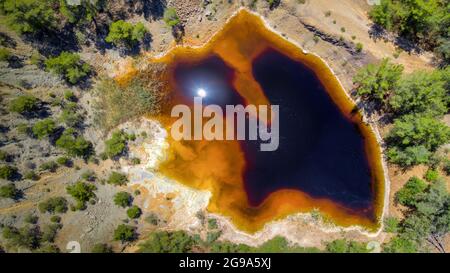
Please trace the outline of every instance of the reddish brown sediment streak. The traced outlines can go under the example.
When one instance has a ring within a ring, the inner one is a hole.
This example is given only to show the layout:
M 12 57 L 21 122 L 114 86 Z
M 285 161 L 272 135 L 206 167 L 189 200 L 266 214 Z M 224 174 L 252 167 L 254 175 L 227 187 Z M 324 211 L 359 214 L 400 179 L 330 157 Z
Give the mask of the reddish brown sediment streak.
M 302 63 L 315 72 L 332 99 L 346 117 L 357 124 L 365 140 L 365 150 L 370 164 L 374 201 L 370 212 L 362 210 L 356 211 L 327 199 L 318 199 L 298 190 L 279 190 L 270 194 L 263 203 L 256 207 L 250 206 L 244 186 L 243 175 L 246 165 L 246 160 L 238 141 L 175 141 L 169 137 L 170 147 L 167 152 L 167 159 L 160 164 L 159 171 L 166 176 L 197 189 L 209 191 L 213 194 L 207 209 L 211 212 L 227 216 L 239 229 L 252 233 L 258 231 L 268 222 L 283 218 L 290 214 L 310 211 L 317 208 L 333 222 L 344 227 L 358 225 L 372 231 L 379 227 L 384 203 L 384 174 L 381 157 L 381 151 L 375 135 L 371 128 L 362 122 L 362 115 L 358 112 L 354 112 L 355 104 L 347 95 L 341 84 L 327 65 L 317 56 L 305 53 L 295 45 L 266 28 L 262 19 L 242 9 L 206 44 L 200 48 L 176 47 L 160 58 L 151 58 L 151 62 L 159 62 L 167 64 L 171 78 L 166 81 L 174 89 L 171 105 L 183 102 L 177 94 L 177 88 L 173 74 L 174 67 L 181 62 L 194 63 L 213 55 L 219 56 L 236 72 L 231 84 L 244 99 L 247 104 L 266 105 L 270 104 L 258 82 L 252 76 L 252 61 L 268 47 L 274 48 L 292 59 Z M 167 115 L 157 117 L 169 132 L 170 126 L 175 121 Z

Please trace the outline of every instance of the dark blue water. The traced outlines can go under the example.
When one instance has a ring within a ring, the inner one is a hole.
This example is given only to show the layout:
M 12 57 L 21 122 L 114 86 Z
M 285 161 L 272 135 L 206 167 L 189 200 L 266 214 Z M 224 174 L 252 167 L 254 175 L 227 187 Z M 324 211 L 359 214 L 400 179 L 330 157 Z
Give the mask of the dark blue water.
M 280 113 L 280 147 L 274 152 L 261 152 L 259 141 L 242 141 L 241 146 L 245 154 L 247 166 L 243 177 L 248 198 L 251 205 L 256 206 L 262 203 L 269 194 L 281 189 L 296 189 L 318 198 L 326 198 L 352 209 L 371 208 L 372 197 L 370 169 L 364 149 L 364 140 L 356 125 L 345 117 L 331 99 L 313 71 L 302 64 L 291 59 L 274 50 L 267 50 L 253 61 L 253 76 L 261 86 L 272 105 L 279 105 Z M 203 88 L 207 93 L 203 104 L 232 105 L 243 104 L 242 99 L 232 86 L 233 70 L 218 57 L 211 57 L 197 64 L 179 64 L 175 70 L 175 76 L 179 90 L 187 100 L 195 96 L 197 88 Z

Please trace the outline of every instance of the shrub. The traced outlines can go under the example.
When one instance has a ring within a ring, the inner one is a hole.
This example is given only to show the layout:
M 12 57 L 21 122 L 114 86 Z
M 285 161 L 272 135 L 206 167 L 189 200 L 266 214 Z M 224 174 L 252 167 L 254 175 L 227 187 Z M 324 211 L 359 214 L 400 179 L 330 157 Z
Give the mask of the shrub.
M 127 211 L 127 214 L 129 218 L 134 219 L 138 218 L 140 217 L 142 213 L 140 208 L 139 207 L 134 205 L 135 206 L 130 207 Z
M 389 105 L 397 115 L 404 115 L 418 113 L 425 113 L 435 117 L 439 117 L 447 113 L 449 100 L 446 88 L 446 83 L 449 80 L 444 76 L 445 72 L 436 69 L 435 71 L 431 72 L 418 71 L 406 76 L 399 81 L 398 87 L 389 99 Z
M 61 219 L 61 217 L 56 215 L 53 215 L 50 219 L 51 222 L 56 223 L 60 223 Z
M 130 47 L 134 45 L 138 42 L 143 39 L 145 34 L 147 31 L 142 23 L 138 23 L 134 25 L 128 22 L 121 20 L 112 23 L 109 28 L 109 35 L 104 39 L 108 42 L 112 43 L 116 46 L 123 45 Z
M 398 231 L 399 221 L 397 218 L 393 217 L 386 217 L 384 221 L 384 231 L 390 233 L 395 233 Z
M 44 163 L 40 166 L 40 170 L 42 171 L 46 171 L 55 172 L 57 170 L 58 166 L 58 164 L 57 163 L 53 161 L 49 161 L 49 162 Z
M 152 213 L 146 217 L 145 220 L 148 223 L 155 226 L 158 225 L 159 219 L 157 215 L 153 213 Z
M 106 244 L 95 244 L 91 250 L 91 253 L 113 253 L 111 246 L 110 246 Z
M 389 133 L 387 139 L 389 144 L 400 148 L 404 148 L 412 146 L 423 146 L 430 151 L 434 151 L 443 144 L 447 143 L 450 139 L 450 128 L 440 121 L 425 115 L 406 115 L 394 121 L 394 128 Z
M 66 90 L 64 93 L 64 98 L 69 101 L 74 102 L 78 99 L 77 98 L 74 93 L 70 90 Z
M 62 156 L 58 158 L 57 157 L 56 162 L 60 165 L 69 167 L 71 165 L 71 161 L 70 158 L 63 156 Z
M 39 218 L 37 218 L 39 217 L 30 213 L 28 213 L 24 218 L 24 222 L 30 224 L 35 224 L 37 223 Z
M 446 159 L 445 161 L 444 159 L 443 168 L 443 169 L 446 174 L 446 175 L 450 175 L 450 160 Z
M 135 229 L 134 227 L 122 224 L 118 226 L 114 232 L 114 240 L 124 242 L 128 241 L 130 242 L 134 240 L 136 238 Z
M 69 83 L 74 84 L 78 83 L 81 79 L 87 76 L 91 70 L 89 65 L 81 61 L 80 57 L 77 53 L 62 52 L 59 56 L 47 59 L 45 62 L 46 68 L 50 71 L 56 74 L 61 76 L 69 82 Z
M 138 158 L 132 158 L 131 161 L 132 166 L 133 165 L 137 165 L 141 163 L 141 160 Z
M 358 53 L 362 52 L 363 48 L 363 44 L 361 43 L 357 43 L 355 48 Z
M 417 246 L 415 242 L 402 236 L 397 236 L 393 238 L 389 241 L 389 242 L 383 245 L 383 252 L 388 253 L 416 253 L 417 251 Z
M 132 201 L 132 197 L 129 193 L 125 192 L 119 192 L 114 195 L 114 202 L 116 205 L 124 208 L 131 205 Z
M 395 89 L 403 71 L 403 66 L 390 63 L 390 59 L 383 59 L 379 65 L 370 64 L 360 70 L 354 78 L 353 81 L 356 85 L 356 91 L 359 96 L 367 97 L 374 100 L 378 102 L 384 102 L 388 95 Z
M 4 239 L 7 240 L 10 245 L 17 247 L 25 247 L 30 249 L 34 249 L 40 246 L 40 238 L 41 234 L 37 226 L 27 225 L 19 229 L 12 227 L 7 226 L 3 228 L 2 233 Z
M 34 181 L 39 180 L 40 177 L 35 172 L 31 170 L 31 171 L 26 172 L 24 176 L 25 179 L 32 180 Z
M 180 24 L 180 20 L 175 9 L 173 8 L 166 8 L 164 12 L 163 18 L 164 20 L 168 26 L 173 27 L 179 24 Z
M 55 241 L 54 240 L 57 234 L 59 229 L 62 227 L 60 224 L 54 223 L 53 224 L 49 224 L 43 227 L 42 230 L 42 236 L 40 240 L 42 242 L 47 242 L 51 243 Z
M 106 147 L 105 152 L 110 158 L 113 158 L 119 156 L 123 154 L 126 148 L 126 136 L 122 131 L 118 131 L 113 133 L 110 139 L 106 141 L 105 142 Z
M 93 171 L 89 170 L 88 170 L 84 172 L 83 172 L 81 176 L 82 179 L 88 181 L 95 181 L 96 177 L 95 173 Z
M 17 174 L 17 168 L 7 165 L 4 165 L 0 166 L 0 178 L 8 180 L 12 180 Z
M 47 212 L 52 214 L 55 213 L 63 213 L 67 212 L 67 200 L 63 197 L 51 197 L 45 201 L 38 204 L 38 208 L 41 213 L 45 213 Z
M 91 142 L 87 141 L 81 136 L 76 136 L 74 131 L 67 129 L 63 133 L 60 138 L 56 142 L 56 146 L 66 150 L 69 155 L 82 157 L 87 158 L 92 154 L 92 146 Z
M 85 202 L 89 201 L 91 198 L 95 198 L 96 196 L 94 192 L 96 189 L 95 185 L 85 183 L 80 181 L 79 181 L 72 185 L 68 186 L 66 189 L 68 194 L 72 196 L 74 199 L 78 201 L 77 206 L 78 209 L 84 208 Z
M 157 232 L 151 234 L 149 239 L 142 244 L 139 245 L 139 252 L 144 253 L 186 253 L 190 251 L 192 247 L 195 243 L 194 239 L 183 231 L 178 231 L 172 232 L 163 231 Z
M 6 48 L 0 48 L 0 61 L 8 61 L 11 57 L 11 52 Z
M 31 33 L 43 30 L 51 29 L 54 27 L 55 15 L 51 5 L 51 1 L 29 0 L 6 0 L 2 1 L 3 11 L 6 16 L 6 24 L 18 33 Z
M 18 194 L 18 190 L 16 188 L 14 184 L 8 184 L 6 185 L 0 186 L 0 197 L 5 198 L 16 199 Z
M 436 170 L 430 169 L 428 169 L 424 176 L 424 179 L 429 182 L 432 182 L 438 180 L 439 176 L 439 174 Z
M 36 122 L 32 129 L 33 134 L 39 139 L 43 139 L 43 138 L 51 135 L 55 132 L 56 126 L 55 122 L 52 119 L 49 118 Z
M 15 112 L 22 114 L 26 114 L 34 111 L 37 110 L 38 105 L 38 101 L 35 97 L 26 95 L 22 95 L 24 96 L 20 96 L 15 99 L 11 101 L 10 107 L 10 111 Z
M 211 244 L 217 240 L 221 235 L 222 234 L 221 231 L 218 231 L 214 232 L 209 232 L 207 233 L 206 242 L 207 244 Z
M 129 181 L 128 180 L 126 176 L 126 175 L 116 172 L 112 172 L 109 177 L 107 181 L 108 184 L 112 184 L 118 186 L 127 185 L 125 184 Z
M 418 194 L 422 193 L 427 187 L 426 183 L 420 179 L 416 177 L 411 177 L 407 182 L 395 195 L 395 200 L 400 204 L 406 206 L 415 206 L 417 199 Z
M 368 251 L 366 244 L 353 241 L 348 241 L 343 239 L 339 239 L 328 243 L 326 247 L 326 250 L 331 253 L 367 253 Z
M 217 220 L 213 218 L 209 218 L 211 219 L 208 219 L 208 228 L 211 229 L 217 229 L 218 227 Z

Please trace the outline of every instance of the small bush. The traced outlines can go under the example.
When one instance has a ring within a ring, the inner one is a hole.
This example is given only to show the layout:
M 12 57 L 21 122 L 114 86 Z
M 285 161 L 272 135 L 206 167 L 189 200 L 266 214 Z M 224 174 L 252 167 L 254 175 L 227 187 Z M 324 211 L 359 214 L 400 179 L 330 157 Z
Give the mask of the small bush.
M 53 161 L 49 161 L 49 162 L 44 163 L 40 166 L 40 170 L 42 171 L 46 171 L 55 172 L 57 170 L 58 166 L 58 164 L 57 163 Z
M 56 215 L 53 215 L 50 219 L 51 222 L 56 223 L 60 223 L 61 219 L 61 217 Z
M 427 184 L 423 181 L 420 179 L 416 177 L 411 177 L 407 182 L 395 195 L 395 200 L 400 204 L 406 206 L 415 206 L 415 205 L 417 201 L 417 195 L 421 193 L 427 188 Z
M 129 218 L 134 219 L 138 218 L 140 217 L 142 213 L 140 208 L 137 206 L 133 206 L 131 207 L 127 210 L 127 214 Z
M 362 52 L 363 48 L 363 44 L 361 43 L 357 43 L 356 46 L 356 52 L 358 52 L 358 53 Z
M 30 113 L 37 110 L 38 106 L 38 99 L 32 96 L 24 95 L 23 95 L 11 101 L 10 106 L 10 111 L 15 112 L 22 114 Z
M 62 156 L 58 158 L 57 157 L 56 161 L 59 165 L 69 167 L 71 165 L 71 161 L 69 157 Z
M 50 58 L 45 61 L 46 69 L 56 74 L 61 76 L 69 82 L 69 83 L 74 84 L 78 83 L 81 79 L 85 77 L 89 74 L 91 70 L 90 66 L 86 63 L 82 62 L 80 57 L 77 53 L 62 52 L 59 56 Z
M 54 197 L 50 198 L 45 201 L 38 204 L 38 208 L 41 213 L 45 213 L 47 212 L 52 214 L 55 213 L 63 213 L 67 212 L 67 200 L 63 197 Z
M 439 178 L 439 174 L 437 170 L 430 169 L 425 173 L 424 178 L 426 181 L 431 182 L 435 181 Z
M 399 221 L 397 218 L 393 217 L 387 217 L 384 221 L 384 228 L 385 232 L 391 233 L 395 233 L 398 231 Z
M 14 184 L 8 184 L 6 185 L 0 186 L 0 197 L 5 198 L 16 199 L 18 194 L 18 190 L 16 188 Z
M 111 246 L 110 246 L 106 244 L 95 244 L 91 250 L 91 253 L 113 253 Z
M 88 181 L 93 182 L 91 181 L 95 181 L 96 177 L 95 173 L 91 170 L 86 170 L 88 171 L 83 172 L 81 176 L 82 179 Z
M 132 202 L 132 197 L 129 193 L 125 192 L 119 192 L 114 195 L 114 202 L 116 205 L 124 208 L 130 206 Z
M 0 61 L 8 61 L 11 57 L 11 52 L 6 48 L 0 48 Z
M 134 165 L 139 165 L 141 162 L 142 161 L 138 158 L 132 158 L 131 160 L 131 164 Z
M 39 217 L 30 213 L 26 215 L 25 214 L 24 221 L 25 223 L 32 224 L 36 224 L 38 221 Z
M 119 156 L 123 154 L 126 148 L 126 142 L 127 138 L 125 134 L 121 131 L 116 131 L 118 132 L 114 132 L 109 140 L 105 141 L 105 153 L 111 158 L 113 158 Z
M 64 93 L 64 98 L 69 101 L 73 102 L 77 101 L 77 98 L 74 93 L 70 90 L 66 90 Z
M 109 177 L 107 181 L 108 184 L 110 184 L 118 186 L 127 185 L 125 184 L 129 181 L 128 180 L 126 176 L 126 175 L 116 172 L 112 172 Z
M 153 213 L 152 213 L 146 217 L 145 220 L 148 223 L 152 225 L 157 226 L 159 221 L 159 219 L 157 215 Z
M 12 180 L 17 174 L 17 168 L 16 168 L 12 166 L 7 165 L 4 165 L 0 166 L 0 178 L 8 180 Z
M 92 143 L 86 140 L 80 136 L 76 136 L 74 130 L 66 129 L 61 136 L 56 142 L 56 146 L 66 150 L 69 154 L 73 156 L 77 156 L 87 158 L 92 154 Z
M 173 27 L 179 24 L 180 24 L 180 20 L 175 9 L 173 8 L 166 8 L 164 12 L 163 18 L 164 20 L 168 26 Z
M 37 122 L 36 122 L 32 129 L 33 134 L 39 139 L 42 139 L 51 135 L 55 132 L 56 126 L 55 122 L 52 119 L 48 118 Z
M 39 180 L 40 176 L 39 178 L 39 175 L 35 173 L 35 172 L 31 170 L 31 171 L 26 172 L 24 176 L 24 178 L 28 180 L 32 180 L 34 181 Z
M 209 218 L 211 219 L 208 219 L 208 228 L 211 229 L 217 229 L 218 227 L 217 220 L 213 218 Z
M 135 229 L 134 227 L 122 224 L 118 226 L 114 232 L 114 240 L 124 242 L 128 241 L 129 242 L 133 241 L 136 238 Z
M 78 202 L 76 208 L 79 209 L 84 209 L 85 207 L 85 202 L 89 201 L 91 198 L 95 198 L 96 196 L 94 192 L 97 188 L 94 185 L 85 183 L 80 181 L 79 181 L 72 185 L 68 186 L 66 189 L 68 194 L 72 196 Z
M 144 36 L 147 31 L 142 23 L 138 23 L 134 25 L 128 22 L 121 20 L 112 23 L 109 28 L 109 33 L 105 40 L 106 41 L 113 44 L 117 46 L 125 46 L 130 47 L 134 45 L 144 38 Z

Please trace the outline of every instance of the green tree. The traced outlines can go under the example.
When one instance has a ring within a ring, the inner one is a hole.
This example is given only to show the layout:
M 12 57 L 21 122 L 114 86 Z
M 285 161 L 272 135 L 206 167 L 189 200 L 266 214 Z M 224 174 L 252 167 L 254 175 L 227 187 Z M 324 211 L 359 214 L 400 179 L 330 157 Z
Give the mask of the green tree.
M 430 151 L 435 151 L 440 145 L 447 143 L 450 139 L 450 128 L 441 122 L 429 116 L 423 115 L 406 115 L 394 121 L 394 128 L 389 132 L 388 139 L 389 144 L 400 148 L 404 148 L 412 146 L 423 146 Z
M 109 35 L 104 39 L 108 42 L 112 43 L 117 46 L 125 46 L 130 47 L 134 45 L 143 39 L 145 34 L 148 32 L 142 23 L 138 23 L 134 25 L 128 22 L 121 20 L 112 23 L 109 28 Z
M 186 253 L 190 251 L 192 247 L 195 243 L 194 239 L 183 231 L 169 232 L 163 231 L 159 232 L 152 233 L 147 241 L 140 245 L 139 252 L 144 253 Z
M 442 72 L 438 70 L 431 72 L 420 71 L 409 75 L 404 78 L 398 83 L 398 87 L 389 100 L 389 104 L 396 114 L 401 115 L 409 114 L 426 113 L 436 117 L 442 116 L 443 114 L 447 113 L 448 109 L 449 98 L 447 93 L 445 80 L 442 76 Z
M 419 0 L 381 0 L 380 5 L 375 5 L 370 14 L 371 19 L 376 23 L 384 27 L 389 31 L 395 32 L 404 37 L 418 43 L 422 46 L 428 49 L 439 49 L 435 51 L 446 61 L 448 61 L 449 47 L 448 43 L 449 37 L 448 27 L 450 23 L 450 19 L 448 15 L 449 8 L 448 1 L 436 0 L 429 0 L 425 1 Z
M 419 194 L 423 193 L 426 188 L 427 188 L 427 184 L 422 180 L 414 176 L 414 177 L 410 178 L 404 186 L 395 194 L 395 201 L 402 205 L 411 207 L 416 205 L 417 199 Z
M 362 243 L 354 241 L 348 241 L 343 239 L 339 239 L 328 243 L 327 244 L 326 248 L 328 252 L 335 253 L 366 253 L 369 251 L 368 250 L 365 243 Z
M 114 202 L 116 205 L 124 208 L 130 206 L 132 202 L 132 197 L 129 193 L 122 191 L 123 192 L 119 192 L 114 195 Z
M 82 62 L 79 55 L 75 53 L 66 52 L 62 52 L 59 56 L 50 58 L 45 61 L 46 69 L 56 74 L 61 76 L 69 82 L 69 83 L 74 84 L 78 83 L 81 79 L 85 77 L 89 74 L 91 70 L 90 66 L 86 63 Z
M 134 227 L 122 224 L 118 226 L 114 232 L 114 240 L 124 242 L 130 242 L 135 240 L 136 236 L 135 229 Z
M 398 231 L 399 225 L 400 223 L 398 219 L 394 217 L 386 217 L 384 221 L 384 231 L 390 233 L 395 233 Z
M 167 25 L 171 27 L 178 26 L 176 25 L 180 24 L 180 20 L 175 9 L 170 7 L 171 8 L 166 8 L 164 12 L 163 18 Z
M 28 0 L 2 0 L 3 10 L 6 16 L 6 22 L 8 26 L 19 33 L 30 33 L 42 30 L 46 30 L 53 29 L 55 25 L 56 19 L 55 13 L 51 5 L 52 1 Z
M 356 90 L 358 95 L 374 100 L 383 104 L 388 95 L 396 88 L 403 71 L 403 66 L 394 64 L 391 63 L 389 59 L 383 59 L 379 65 L 371 64 L 368 65 L 359 71 L 353 80 L 356 86 Z
M 417 251 L 417 246 L 415 242 L 404 237 L 400 236 L 395 236 L 395 237 L 391 239 L 388 243 L 383 244 L 383 252 L 388 253 L 416 253 Z
M 50 136 L 55 132 L 56 126 L 55 122 L 50 118 L 49 118 L 36 122 L 32 128 L 33 133 L 38 139 L 42 139 L 46 137 Z

